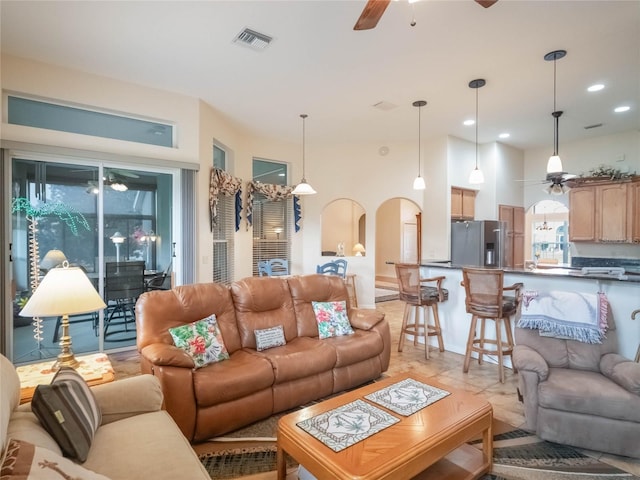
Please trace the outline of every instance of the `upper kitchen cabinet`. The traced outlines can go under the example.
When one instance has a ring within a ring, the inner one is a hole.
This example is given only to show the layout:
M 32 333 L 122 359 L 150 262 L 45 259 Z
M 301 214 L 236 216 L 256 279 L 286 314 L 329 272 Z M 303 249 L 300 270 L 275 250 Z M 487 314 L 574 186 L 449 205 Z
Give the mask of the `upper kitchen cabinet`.
M 631 233 L 631 241 L 635 243 L 640 243 L 640 181 L 636 181 L 628 185 L 628 192 L 629 202 L 628 207 L 630 215 L 629 214 L 631 225 L 630 224 Z
M 475 197 L 478 191 L 457 187 L 451 187 L 451 218 L 457 220 L 473 220 L 475 217 Z
M 640 183 L 636 181 L 628 182 L 601 182 L 597 184 L 574 186 L 569 193 L 569 241 L 576 242 L 625 243 L 640 242 Z
M 577 241 L 596 242 L 596 192 L 594 187 L 574 187 L 569 192 L 569 241 L 575 242 Z

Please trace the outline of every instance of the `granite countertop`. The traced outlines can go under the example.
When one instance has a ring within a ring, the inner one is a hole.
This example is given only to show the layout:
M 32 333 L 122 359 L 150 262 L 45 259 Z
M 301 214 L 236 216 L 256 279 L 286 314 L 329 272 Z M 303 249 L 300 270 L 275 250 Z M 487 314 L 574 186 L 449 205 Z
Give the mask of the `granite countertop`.
M 547 265 L 540 265 L 535 268 L 504 268 L 505 273 L 514 273 L 528 275 L 551 276 L 555 277 L 578 278 L 587 278 L 601 280 L 606 280 L 630 282 L 640 282 L 640 272 L 634 268 L 625 269 L 625 273 L 620 275 L 594 272 L 596 273 L 583 273 L 582 267 Z M 421 262 L 421 266 L 442 268 L 461 269 L 462 265 L 455 265 L 446 260 L 426 260 Z

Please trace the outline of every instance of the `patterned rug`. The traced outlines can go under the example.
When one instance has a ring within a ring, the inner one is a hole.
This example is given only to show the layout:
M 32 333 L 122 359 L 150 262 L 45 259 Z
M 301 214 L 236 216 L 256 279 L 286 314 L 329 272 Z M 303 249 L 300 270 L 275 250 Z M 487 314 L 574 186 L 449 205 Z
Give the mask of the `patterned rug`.
M 496 426 L 496 431 L 505 432 L 494 435 L 494 467 L 491 473 L 484 476 L 480 480 L 586 480 L 611 479 L 640 480 L 640 478 L 624 471 L 581 453 L 574 448 L 543 441 L 528 432 L 501 424 Z M 230 442 L 226 448 L 200 455 L 201 461 L 213 479 L 233 479 L 252 474 L 274 471 L 276 463 L 276 449 L 274 443 L 264 441 L 274 435 L 277 422 L 273 418 L 260 422 L 232 434 L 226 439 L 233 440 L 255 436 L 264 442 L 261 446 L 235 448 Z M 295 461 L 288 456 L 288 467 L 295 467 Z M 469 442 L 481 449 L 481 441 Z

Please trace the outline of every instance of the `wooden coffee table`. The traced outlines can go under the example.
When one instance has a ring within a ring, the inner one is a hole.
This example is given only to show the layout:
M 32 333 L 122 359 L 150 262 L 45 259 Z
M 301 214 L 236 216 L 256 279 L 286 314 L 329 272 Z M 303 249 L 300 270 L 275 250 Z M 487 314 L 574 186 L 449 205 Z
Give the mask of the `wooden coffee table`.
M 447 471 L 446 479 L 457 478 L 474 479 L 490 471 L 492 466 L 493 441 L 492 434 L 492 408 L 490 403 L 469 393 L 439 383 L 433 378 L 424 377 L 413 373 L 406 373 L 385 379 L 284 416 L 278 421 L 277 446 L 277 467 L 279 480 L 284 480 L 286 475 L 285 454 L 289 454 L 318 479 L 409 479 L 417 476 L 421 479 L 444 478 L 443 471 Z M 358 399 L 367 401 L 364 396 L 408 378 L 448 391 L 449 395 L 409 416 L 402 416 L 377 404 L 372 404 L 399 418 L 399 422 L 339 452 L 335 452 L 319 440 L 296 425 L 299 422 L 339 407 Z M 483 442 L 482 450 L 471 446 L 465 442 L 481 434 Z

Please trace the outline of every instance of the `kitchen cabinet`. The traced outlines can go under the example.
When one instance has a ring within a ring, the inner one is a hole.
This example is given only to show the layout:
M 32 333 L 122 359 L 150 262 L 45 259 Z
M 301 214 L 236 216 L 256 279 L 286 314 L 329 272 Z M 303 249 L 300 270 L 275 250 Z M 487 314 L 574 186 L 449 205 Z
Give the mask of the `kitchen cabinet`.
M 570 190 L 569 195 L 569 241 L 574 242 L 579 241 L 596 242 L 596 194 L 595 187 L 588 187 L 575 187 Z
M 634 243 L 640 243 L 640 181 L 636 181 L 628 185 L 628 192 L 629 202 L 628 207 L 629 213 L 628 217 L 630 222 L 629 229 L 631 233 L 631 241 Z
M 451 187 L 451 219 L 472 220 L 475 218 L 475 198 L 478 191 L 457 187 Z
M 523 207 L 506 205 L 499 205 L 499 220 L 506 222 L 506 229 L 503 267 L 509 267 L 524 268 L 524 248 L 525 218 L 525 211 Z
M 575 187 L 569 192 L 569 241 L 576 242 L 621 243 L 630 243 L 638 232 L 634 232 L 635 227 L 634 220 L 639 214 L 637 183 L 608 182 L 595 185 L 587 185 Z

